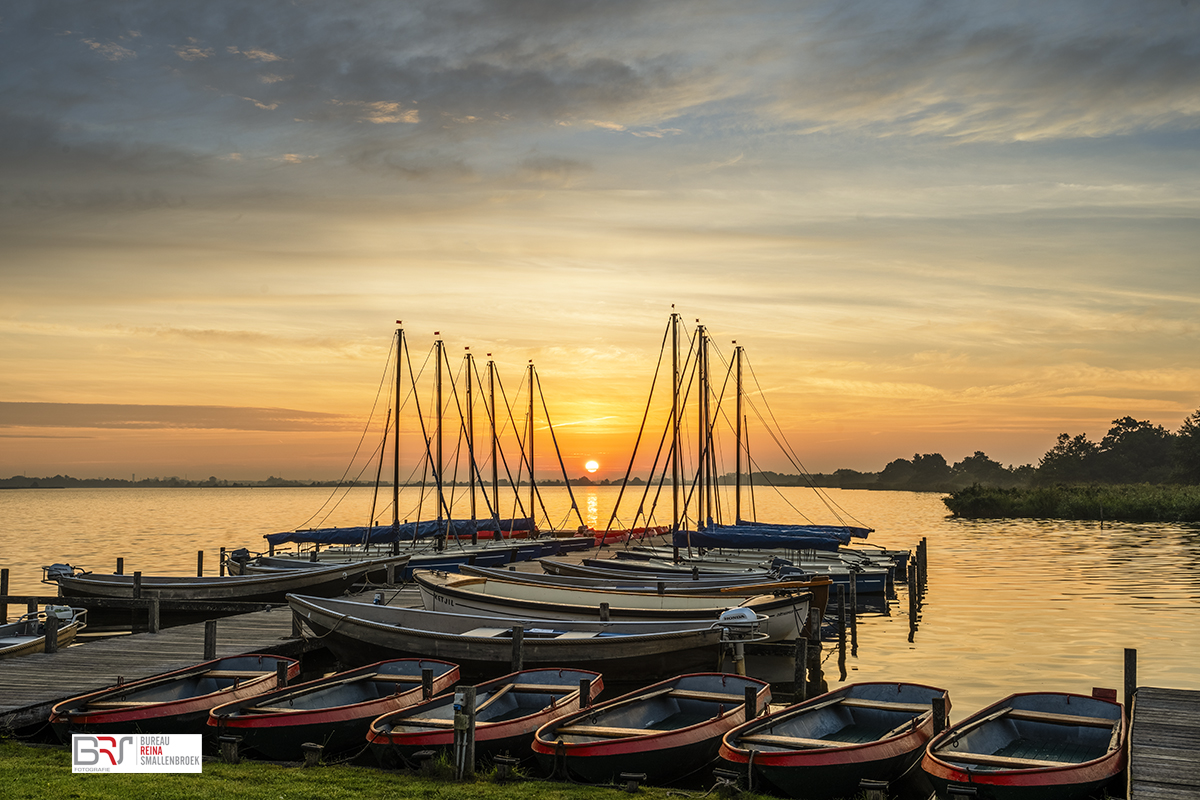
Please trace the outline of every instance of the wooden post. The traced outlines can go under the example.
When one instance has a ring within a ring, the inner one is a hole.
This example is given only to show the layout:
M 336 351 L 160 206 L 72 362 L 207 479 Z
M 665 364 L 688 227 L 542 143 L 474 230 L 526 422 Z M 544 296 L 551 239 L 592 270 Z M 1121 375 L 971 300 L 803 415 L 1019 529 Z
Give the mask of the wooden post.
M 610 608 L 609 603 L 605 602 L 599 603 L 599 613 L 601 621 L 609 621 L 610 617 Z
M 274 556 L 274 545 L 273 543 L 269 543 L 268 548 L 268 555 L 270 556 Z
M 205 622 L 204 641 L 204 651 L 203 660 L 208 661 L 216 658 L 216 620 L 208 620 Z
M 1124 702 L 1126 715 L 1132 714 L 1132 707 L 1137 689 L 1137 650 L 1133 648 L 1124 648 Z
M 799 703 L 808 699 L 807 685 L 808 681 L 807 671 L 808 661 L 808 640 L 803 637 L 799 637 L 795 644 L 794 669 L 794 685 L 792 703 Z
M 859 790 L 865 793 L 865 800 L 887 800 L 888 796 L 888 782 L 868 779 L 860 779 Z
M 221 547 L 219 551 L 219 575 L 223 577 L 226 573 L 226 547 Z
M 935 735 L 942 732 L 947 727 L 947 704 L 945 695 L 932 698 L 932 712 L 934 731 Z
M 0 571 L 0 597 L 6 598 L 0 601 L 0 624 L 6 623 L 8 618 L 8 610 L 7 597 L 9 590 L 9 568 L 2 568 Z
M 433 696 L 433 668 L 422 668 L 421 676 L 422 700 L 430 700 Z
M 299 613 L 293 609 L 292 612 L 292 625 L 291 638 L 302 638 L 303 634 L 302 619 Z
M 523 669 L 523 650 L 524 628 L 522 625 L 514 625 L 512 629 L 512 640 L 511 671 L 516 672 Z
M 203 571 L 204 551 L 200 549 L 197 553 L 197 577 L 203 577 Z
M 815 608 L 811 608 L 809 618 L 809 640 L 818 644 L 817 648 L 819 651 L 819 644 L 821 636 L 821 630 L 822 618 L 820 610 Z
M 846 647 L 847 621 L 846 593 L 844 585 L 839 584 L 837 588 L 838 610 L 839 645 L 840 657 L 844 659 Z
M 754 686 L 746 686 L 744 689 L 744 717 L 746 721 L 750 721 L 757 717 L 757 697 L 758 689 Z
M 919 576 L 920 586 L 922 594 L 926 591 L 927 587 L 928 542 L 926 537 L 922 537 L 920 550 L 919 569 Z
M 324 746 L 320 744 L 311 742 L 306 742 L 301 745 L 301 749 L 303 756 L 303 767 L 307 767 L 319 766 L 323 752 Z
M 60 620 L 57 616 L 48 610 L 45 616 L 44 629 L 45 633 L 44 652 L 48 654 L 56 653 L 58 649 L 58 644 L 57 639 Z
M 222 762 L 232 764 L 236 764 L 240 763 L 240 757 L 238 746 L 243 737 L 239 736 L 223 735 L 218 738 L 219 743 L 220 757 Z
M 454 706 L 453 753 L 457 779 L 461 781 L 474 776 L 476 687 L 468 686 L 456 689 Z
M 156 596 L 151 598 L 147 611 L 147 626 L 148 632 L 156 634 L 160 632 L 160 599 Z
M 579 705 L 580 709 L 586 708 L 591 705 L 590 691 L 591 685 L 591 679 L 587 678 L 580 678 L 579 683 Z
M 142 573 L 139 571 L 134 571 L 132 594 L 134 599 L 141 599 L 142 586 L 141 584 L 142 578 Z
M 117 560 L 115 574 L 119 575 L 123 575 L 123 557 L 118 557 Z
M 288 662 L 279 658 L 276 662 L 276 689 L 286 688 L 288 684 Z
M 849 619 L 852 651 L 856 655 L 857 649 L 857 573 L 851 571 L 850 578 L 850 589 L 849 594 L 850 608 Z

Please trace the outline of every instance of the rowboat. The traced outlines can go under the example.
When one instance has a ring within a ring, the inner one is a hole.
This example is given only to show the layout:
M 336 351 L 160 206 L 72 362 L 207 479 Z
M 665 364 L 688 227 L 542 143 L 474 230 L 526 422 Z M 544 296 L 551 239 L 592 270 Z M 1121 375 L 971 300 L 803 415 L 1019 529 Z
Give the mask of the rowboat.
M 1121 704 L 1105 697 L 1053 692 L 1013 694 L 967 718 L 931 739 L 920 766 L 938 793 L 947 793 L 951 784 L 971 784 L 977 797 L 992 800 L 1069 800 L 1091 796 L 1115 779 L 1125 769 L 1127 726 Z
M 73 641 L 77 633 L 86 627 L 86 609 L 78 609 L 67 606 L 47 605 L 43 611 L 24 614 L 12 623 L 0 624 L 0 660 L 41 652 L 45 650 L 46 621 L 49 616 L 54 616 L 59 622 L 56 640 L 58 648 L 66 647 Z
M 523 665 L 529 667 L 565 666 L 599 670 L 616 682 L 655 680 L 677 674 L 682 669 L 711 669 L 720 660 L 725 636 L 716 620 L 616 621 L 547 619 L 530 616 L 458 614 L 295 595 L 289 597 L 289 604 L 302 621 L 344 664 L 366 664 L 384 657 L 428 656 L 459 664 L 465 680 L 493 678 L 511 671 L 515 628 L 522 630 Z
M 849 585 L 853 579 L 857 593 L 886 593 L 891 585 L 892 568 L 887 566 L 841 562 L 836 560 L 791 560 L 760 554 L 741 556 L 708 554 L 702 557 L 683 557 L 673 561 L 666 553 L 658 553 L 653 550 L 619 551 L 617 557 L 609 559 L 584 559 L 582 563 L 587 566 L 643 572 L 709 575 L 774 575 L 784 578 L 797 573 L 827 576 L 835 584 Z
M 361 580 L 367 583 L 382 584 L 389 582 L 389 573 L 394 581 L 399 581 L 408 567 L 412 555 L 384 555 L 374 554 L 370 557 L 357 558 L 336 556 L 321 558 L 325 553 L 311 550 L 312 556 L 307 559 L 263 555 L 251 557 L 248 551 L 242 549 L 229 554 L 225 561 L 228 573 L 233 576 L 276 574 L 282 571 L 302 569 L 317 569 L 325 567 L 355 565 L 370 565 L 371 569 L 362 576 Z
M 522 759 L 530 758 L 530 744 L 537 729 L 580 707 L 582 683 L 587 682 L 587 693 L 581 704 L 587 706 L 604 689 L 601 674 L 595 671 L 555 668 L 517 671 L 475 687 L 475 754 L 478 761 L 505 754 Z M 456 692 L 383 715 L 371 722 L 367 739 L 380 764 L 387 769 L 412 764 L 414 755 L 421 750 L 446 750 L 454 744 L 455 706 L 463 702 Z
M 265 655 L 244 655 L 213 660 L 164 674 L 110 687 L 63 701 L 53 706 L 49 722 L 62 742 L 69 742 L 72 733 L 88 733 L 205 734 L 209 710 L 224 703 L 258 696 L 275 688 L 280 663 L 286 665 L 288 680 L 299 674 L 300 664 L 294 659 Z
M 413 576 L 426 609 L 459 613 L 514 615 L 525 614 L 542 618 L 567 619 L 606 618 L 620 620 L 716 619 L 732 606 L 746 608 L 767 617 L 761 628 L 769 641 L 794 640 L 801 635 L 807 621 L 812 593 L 801 591 L 743 597 L 723 594 L 691 595 L 622 592 L 542 586 L 418 570 Z
M 458 666 L 444 661 L 413 658 L 388 660 L 218 706 L 209 711 L 207 725 L 222 734 L 242 736 L 241 749 L 269 760 L 299 760 L 302 756 L 302 745 L 309 742 L 323 745 L 326 756 L 362 748 L 371 720 L 431 698 L 453 686 L 459 678 Z M 422 683 L 422 670 L 429 670 L 432 678 L 431 693 L 426 697 Z
M 615 782 L 622 773 L 644 774 L 646 783 L 667 784 L 688 776 L 714 762 L 723 736 L 747 719 L 746 689 L 750 687 L 753 698 L 749 716 L 755 716 L 767 707 L 771 697 L 768 683 L 752 678 L 716 673 L 698 673 L 678 676 L 590 708 L 574 712 L 540 728 L 531 746 L 543 770 L 561 777 L 592 783 Z
M 302 570 L 290 570 L 264 575 L 188 577 L 139 576 L 141 597 L 169 600 L 274 603 L 285 603 L 287 593 L 301 592 L 321 596 L 335 596 L 343 594 L 362 578 L 373 567 L 369 564 L 346 564 Z M 97 575 L 63 563 L 43 568 L 45 575 L 43 582 L 58 585 L 62 597 L 77 598 L 128 598 L 134 595 L 135 575 Z
M 766 783 L 766 789 L 789 797 L 817 799 L 854 796 L 862 779 L 891 782 L 902 776 L 918 762 L 935 730 L 932 700 L 943 697 L 950 706 L 945 690 L 916 684 L 878 682 L 851 684 L 770 715 L 746 723 L 724 735 L 719 756 L 745 775 L 750 791 Z

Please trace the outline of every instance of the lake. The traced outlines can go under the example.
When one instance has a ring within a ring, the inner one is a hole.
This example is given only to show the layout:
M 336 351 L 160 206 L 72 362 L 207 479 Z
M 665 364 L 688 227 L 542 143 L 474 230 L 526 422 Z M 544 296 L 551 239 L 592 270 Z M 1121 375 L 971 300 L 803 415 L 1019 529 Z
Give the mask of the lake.
M 759 521 L 860 522 L 876 529 L 868 541 L 887 547 L 913 549 L 924 536 L 929 546 L 928 588 L 917 629 L 911 641 L 905 588 L 887 614 L 865 614 L 859 620 L 857 654 L 847 658 L 847 681 L 904 680 L 948 688 L 956 720 L 1009 693 L 1036 689 L 1089 693 L 1093 687 L 1122 688 L 1123 647 L 1139 650 L 1139 684 L 1200 690 L 1200 525 L 1027 521 L 968 521 L 951 519 L 938 494 L 827 490 L 828 507 L 809 489 L 791 488 L 767 491 L 758 487 L 754 498 Z M 303 527 L 367 524 L 373 492 L 359 488 L 340 496 L 325 488 L 130 489 L 0 490 L 0 566 L 10 569 L 10 593 L 50 593 L 40 581 L 42 565 L 63 561 L 98 572 L 112 572 L 119 556 L 127 573 L 195 575 L 197 550 L 204 550 L 206 574 L 217 574 L 219 547 L 265 549 L 263 534 Z M 605 526 L 618 489 L 614 487 L 573 488 L 574 497 L 585 524 Z M 543 489 L 548 516 L 557 527 L 577 527 L 566 488 Z M 840 679 L 835 651 L 826 648 L 825 674 L 832 688 Z M 402 518 L 417 518 L 413 489 L 401 497 Z M 391 520 L 389 489 L 379 499 L 376 518 Z M 630 526 L 629 514 L 624 512 L 617 527 Z M 668 496 L 657 504 L 670 515 Z

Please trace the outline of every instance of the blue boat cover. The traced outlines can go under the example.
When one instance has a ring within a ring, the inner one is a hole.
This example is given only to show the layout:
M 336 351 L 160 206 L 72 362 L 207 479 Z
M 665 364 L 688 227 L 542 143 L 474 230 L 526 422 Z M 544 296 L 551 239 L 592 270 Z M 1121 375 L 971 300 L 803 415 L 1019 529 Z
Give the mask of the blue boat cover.
M 847 544 L 853 536 L 865 537 L 872 529 L 852 526 L 814 525 L 792 525 L 742 522 L 737 525 L 726 526 L 712 525 L 698 531 L 675 531 L 672 544 L 681 547 L 694 547 L 740 549 L 758 549 L 781 548 L 835 551 L 842 545 Z
M 442 535 L 469 537 L 473 534 L 482 531 L 494 531 L 497 527 L 497 519 L 485 520 L 431 520 L 373 527 L 360 526 L 354 527 L 313 529 L 267 534 L 263 536 L 271 546 L 287 543 L 307 543 L 348 545 L 365 544 L 381 544 Z M 532 521 L 527 518 L 499 520 L 500 531 L 527 530 L 532 529 Z

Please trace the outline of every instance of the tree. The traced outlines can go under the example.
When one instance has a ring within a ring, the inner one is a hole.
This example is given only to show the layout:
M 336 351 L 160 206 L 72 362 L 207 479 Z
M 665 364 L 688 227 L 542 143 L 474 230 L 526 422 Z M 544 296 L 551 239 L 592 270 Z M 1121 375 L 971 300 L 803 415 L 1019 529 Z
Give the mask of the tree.
M 1173 455 L 1174 479 L 1182 483 L 1200 484 L 1200 408 L 1185 419 L 1175 438 Z
M 1012 484 L 1013 480 L 1011 473 L 998 462 L 991 459 L 982 451 L 976 451 L 973 455 L 965 458 L 953 466 L 952 471 L 959 484 L 966 485 L 977 483 L 982 485 L 1001 486 Z
M 1097 463 L 1097 477 L 1103 481 L 1117 483 L 1158 483 L 1167 480 L 1170 476 L 1173 445 L 1173 435 L 1160 425 L 1156 426 L 1147 421 L 1138 421 L 1128 415 L 1113 421 L 1113 426 L 1100 442 Z
M 1042 457 L 1037 468 L 1037 479 L 1039 483 L 1081 482 L 1091 480 L 1094 474 L 1095 460 L 1099 451 L 1099 446 L 1087 439 L 1083 433 L 1072 438 L 1068 433 L 1062 433 L 1058 436 L 1055 446 Z

